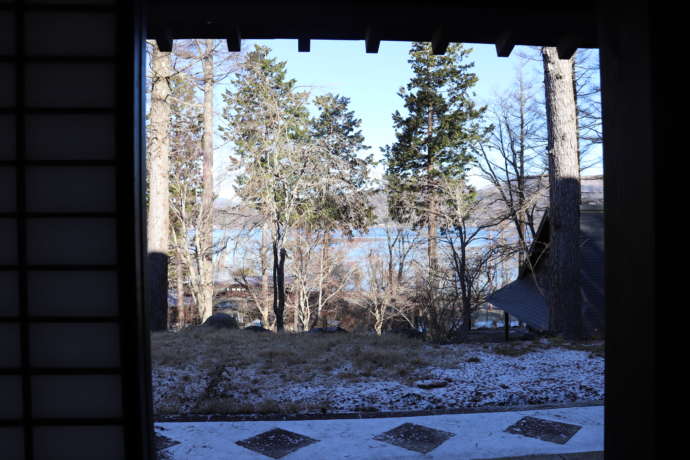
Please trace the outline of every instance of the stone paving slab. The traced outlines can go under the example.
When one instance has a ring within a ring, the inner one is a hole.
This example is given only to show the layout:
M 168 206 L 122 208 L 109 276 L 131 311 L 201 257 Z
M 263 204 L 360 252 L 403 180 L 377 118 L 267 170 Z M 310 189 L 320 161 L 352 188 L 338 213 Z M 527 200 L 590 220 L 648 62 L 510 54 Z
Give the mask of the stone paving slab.
M 596 451 L 594 452 L 588 452 L 564 454 L 529 455 L 527 456 L 494 458 L 488 459 L 487 458 L 481 459 L 472 459 L 475 460 L 604 460 L 604 451 Z
M 169 438 L 180 443 L 162 450 L 171 460 L 182 460 L 203 458 L 207 460 L 246 459 L 268 459 L 269 457 L 245 448 L 236 443 L 276 429 L 297 433 L 315 441 L 281 457 L 286 460 L 347 459 L 451 459 L 464 460 L 487 459 L 523 460 L 522 455 L 527 460 L 561 460 L 595 460 L 597 451 L 603 451 L 604 406 L 591 406 L 556 409 L 445 415 L 367 419 L 233 422 L 184 422 L 156 423 L 156 427 Z M 417 425 L 453 434 L 438 445 L 425 453 L 417 452 L 375 439 L 405 424 Z M 581 427 L 566 443 L 560 444 L 505 431 L 525 417 L 532 417 Z M 582 456 L 558 457 L 565 454 L 577 454 Z M 537 457 L 533 455 L 551 455 L 546 457 Z

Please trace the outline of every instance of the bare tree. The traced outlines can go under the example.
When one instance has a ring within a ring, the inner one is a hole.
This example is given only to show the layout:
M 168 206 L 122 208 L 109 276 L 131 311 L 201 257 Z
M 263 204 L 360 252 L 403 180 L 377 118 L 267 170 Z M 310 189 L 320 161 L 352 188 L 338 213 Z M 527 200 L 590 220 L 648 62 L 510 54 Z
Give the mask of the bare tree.
M 423 246 L 422 238 L 407 226 L 385 219 L 382 227 L 385 232 L 385 248 L 382 244 L 376 249 L 370 249 L 364 262 L 364 287 L 356 293 L 355 302 L 373 318 L 375 332 L 379 335 L 390 321 L 397 319 L 401 319 L 407 322 L 413 329 L 416 325 L 415 321 L 418 311 L 417 304 L 413 301 L 414 293 L 414 277 L 409 267 L 416 251 Z
M 184 283 L 190 290 L 199 318 L 202 322 L 211 315 L 213 306 L 214 258 L 218 261 L 227 243 L 227 238 L 214 238 L 214 201 L 213 158 L 214 148 L 213 139 L 215 131 L 213 97 L 215 85 L 235 69 L 237 58 L 222 51 L 221 41 L 213 40 L 186 40 L 177 42 L 174 49 L 176 78 L 185 82 L 185 91 L 173 98 L 173 119 L 181 124 L 175 134 L 178 139 L 170 178 L 172 197 L 173 246 L 177 264 L 184 273 Z M 201 103 L 197 97 L 197 93 L 201 94 Z
M 582 333 L 579 250 L 580 188 L 580 173 L 577 134 L 577 116 L 573 80 L 573 66 L 571 60 L 560 59 L 555 47 L 543 47 L 542 52 L 544 72 L 546 107 L 547 111 L 550 199 L 549 217 L 550 221 L 549 273 L 550 285 L 548 291 L 551 329 L 564 333 L 568 338 L 579 338 Z
M 272 314 L 271 277 L 272 266 L 269 254 L 271 249 L 270 230 L 268 222 L 263 222 L 258 225 L 250 223 L 238 233 L 235 239 L 241 251 L 239 255 L 242 264 L 234 271 L 233 276 L 234 281 L 240 284 L 250 298 L 261 319 L 263 328 L 273 329 L 275 318 Z M 260 235 L 258 239 L 252 236 L 259 230 Z
M 294 304 L 295 322 L 298 328 L 302 330 L 309 330 L 317 324 L 318 320 L 322 319 L 329 302 L 338 296 L 348 284 L 355 269 L 355 265 L 345 268 L 345 262 L 347 247 L 347 238 L 340 242 L 334 242 L 330 234 L 330 229 L 315 229 L 308 225 L 293 232 L 293 238 L 289 241 L 288 246 L 292 255 L 289 271 L 292 275 L 292 289 L 295 294 Z
M 499 217 L 513 224 L 518 248 L 518 264 L 525 262 L 529 246 L 536 233 L 537 220 L 544 210 L 540 206 L 541 200 L 548 188 L 547 168 L 544 138 L 545 125 L 542 105 L 538 102 L 535 85 L 525 78 L 524 62 L 517 68 L 514 87 L 496 98 L 489 111 L 489 115 L 493 128 L 485 142 L 477 144 L 476 149 L 478 164 L 484 178 L 492 184 L 499 199 L 500 207 L 492 210 Z
M 461 180 L 445 180 L 441 185 L 441 193 L 445 200 L 444 212 L 438 217 L 443 223 L 441 240 L 446 249 L 450 263 L 449 276 L 445 281 L 446 286 L 452 286 L 452 293 L 444 296 L 449 299 L 444 303 L 449 304 L 451 299 L 456 299 L 456 305 L 446 305 L 447 314 L 444 319 L 447 330 L 440 329 L 449 338 L 455 336 L 464 340 L 471 328 L 471 315 L 484 301 L 494 285 L 495 265 L 512 252 L 502 244 L 504 229 L 502 216 L 485 215 L 482 210 L 492 207 L 492 198 L 477 199 L 475 192 Z M 460 325 L 452 314 L 459 310 Z M 435 310 L 432 314 L 440 316 Z
M 579 49 L 573 57 L 573 82 L 576 99 L 578 140 L 578 148 L 581 172 L 602 162 L 600 157 L 590 158 L 589 154 L 593 147 L 603 143 L 601 101 L 601 95 L 599 81 L 599 70 L 598 51 L 589 49 Z

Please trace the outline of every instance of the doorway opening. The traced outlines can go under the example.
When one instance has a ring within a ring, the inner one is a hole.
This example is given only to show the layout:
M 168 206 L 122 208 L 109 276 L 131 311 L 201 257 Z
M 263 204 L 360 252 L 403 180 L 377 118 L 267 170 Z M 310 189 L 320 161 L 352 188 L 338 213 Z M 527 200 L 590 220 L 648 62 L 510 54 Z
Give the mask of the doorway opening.
M 603 186 L 597 52 L 583 49 L 576 54 L 572 96 L 577 115 L 581 216 L 586 224 L 574 236 L 588 245 L 583 278 L 594 284 L 584 291 L 587 323 L 579 341 L 551 336 L 545 289 L 549 241 L 548 132 L 544 97 L 542 56 L 537 48 L 516 49 L 511 60 L 497 59 L 493 45 L 450 45 L 444 54 L 436 54 L 429 43 L 384 43 L 376 56 L 362 53 L 363 42 L 316 41 L 305 54 L 290 40 L 244 41 L 241 52 L 229 52 L 220 40 L 176 40 L 171 52 L 161 52 L 155 41 L 149 41 L 147 143 L 150 273 L 163 275 L 162 308 L 153 312 L 152 352 L 155 413 L 159 421 L 243 420 L 398 414 L 589 402 L 600 404 L 604 396 L 603 313 L 603 280 Z

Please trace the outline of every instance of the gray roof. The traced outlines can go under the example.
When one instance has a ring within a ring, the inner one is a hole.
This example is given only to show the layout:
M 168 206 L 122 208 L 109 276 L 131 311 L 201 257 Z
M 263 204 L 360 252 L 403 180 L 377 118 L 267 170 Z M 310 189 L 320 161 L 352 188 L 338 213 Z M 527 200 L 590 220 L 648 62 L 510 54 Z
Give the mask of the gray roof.
M 492 294 L 487 300 L 496 307 L 507 312 L 528 324 L 529 326 L 539 330 L 544 330 L 548 329 L 549 321 L 548 307 L 543 297 L 536 288 L 532 277 L 523 277 L 505 286 Z
M 588 331 L 604 329 L 604 213 L 601 206 L 597 206 L 590 202 L 582 205 L 580 219 L 581 286 L 583 298 L 583 311 L 585 327 Z M 487 298 L 488 302 L 518 318 L 534 328 L 542 330 L 548 329 L 549 319 L 549 307 L 537 288 L 529 271 L 523 269 L 516 280 L 493 293 Z M 540 230 L 531 252 L 533 260 L 543 261 L 545 257 L 535 257 L 538 252 L 542 251 L 549 238 L 547 213 L 540 225 Z

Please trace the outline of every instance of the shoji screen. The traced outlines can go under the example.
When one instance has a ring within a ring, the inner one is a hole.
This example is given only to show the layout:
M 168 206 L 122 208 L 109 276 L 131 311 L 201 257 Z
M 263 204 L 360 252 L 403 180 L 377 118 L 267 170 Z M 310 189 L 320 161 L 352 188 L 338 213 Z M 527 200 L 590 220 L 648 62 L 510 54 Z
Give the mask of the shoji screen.
M 111 459 L 138 458 L 146 453 L 149 415 L 146 374 L 145 331 L 141 314 L 140 215 L 140 92 L 141 35 L 135 2 L 110 0 L 0 0 L 0 457 L 4 459 Z

